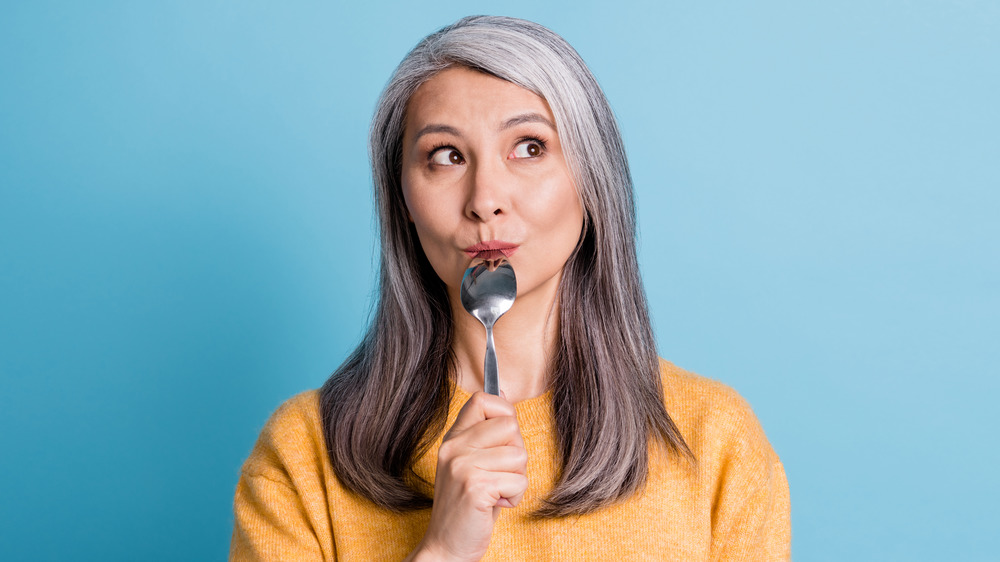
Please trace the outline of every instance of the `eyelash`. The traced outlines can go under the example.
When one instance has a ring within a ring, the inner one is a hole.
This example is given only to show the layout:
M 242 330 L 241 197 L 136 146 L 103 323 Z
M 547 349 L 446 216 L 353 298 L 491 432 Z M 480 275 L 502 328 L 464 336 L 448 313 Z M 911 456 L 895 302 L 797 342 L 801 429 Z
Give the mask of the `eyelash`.
M 428 162 L 431 162 L 438 151 L 444 149 L 449 149 L 461 153 L 459 150 L 452 145 L 447 143 L 439 143 L 430 148 L 427 154 L 427 158 Z M 547 149 L 547 142 L 546 140 L 536 136 L 530 136 L 528 137 L 523 137 L 516 141 L 515 146 L 531 141 L 537 144 L 541 147 L 542 153 L 543 155 Z
M 431 162 L 438 151 L 444 149 L 450 149 L 459 152 L 454 146 L 446 143 L 441 143 L 435 145 L 431 147 L 427 154 L 427 158 L 428 162 Z
M 516 142 L 515 145 L 516 146 L 526 142 L 532 141 L 540 146 L 542 150 L 542 154 L 544 154 L 547 148 L 547 141 L 541 138 L 537 137 L 523 137 Z

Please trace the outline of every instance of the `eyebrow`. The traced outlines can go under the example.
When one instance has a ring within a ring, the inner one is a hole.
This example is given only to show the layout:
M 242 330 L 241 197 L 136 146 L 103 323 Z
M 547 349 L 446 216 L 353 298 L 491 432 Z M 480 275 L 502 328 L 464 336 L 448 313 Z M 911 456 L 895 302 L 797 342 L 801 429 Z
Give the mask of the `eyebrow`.
M 530 123 L 540 123 L 546 125 L 554 131 L 556 130 L 555 125 L 548 119 L 542 115 L 537 113 L 526 113 L 511 118 L 504 122 L 498 130 L 503 131 L 521 124 Z
M 429 124 L 418 131 L 414 138 L 414 143 L 426 134 L 439 133 L 445 133 L 460 137 L 462 136 L 458 129 L 447 125 L 439 124 Z
M 503 122 L 498 131 L 503 131 L 522 124 L 531 123 L 540 123 L 545 125 L 555 131 L 556 127 L 551 121 L 542 115 L 537 113 L 525 113 L 511 118 Z M 420 129 L 415 135 L 414 142 L 415 142 L 424 135 L 436 133 L 444 133 L 453 135 L 458 137 L 462 137 L 461 132 L 454 127 L 442 124 L 429 124 Z

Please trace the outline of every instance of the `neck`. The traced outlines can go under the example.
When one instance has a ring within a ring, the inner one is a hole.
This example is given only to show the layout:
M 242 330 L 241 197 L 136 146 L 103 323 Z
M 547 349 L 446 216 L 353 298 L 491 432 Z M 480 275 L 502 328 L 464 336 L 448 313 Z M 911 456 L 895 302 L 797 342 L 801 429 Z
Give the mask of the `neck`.
M 510 310 L 495 323 L 493 333 L 498 365 L 500 388 L 507 400 L 513 403 L 538 396 L 547 391 L 559 337 L 559 314 L 558 291 L 559 278 L 555 278 L 526 294 L 519 294 Z M 486 345 L 486 333 L 483 325 L 463 308 L 457 290 L 449 290 L 455 334 L 452 347 L 456 363 L 458 379 L 455 383 L 470 393 L 482 390 L 484 381 L 484 357 Z

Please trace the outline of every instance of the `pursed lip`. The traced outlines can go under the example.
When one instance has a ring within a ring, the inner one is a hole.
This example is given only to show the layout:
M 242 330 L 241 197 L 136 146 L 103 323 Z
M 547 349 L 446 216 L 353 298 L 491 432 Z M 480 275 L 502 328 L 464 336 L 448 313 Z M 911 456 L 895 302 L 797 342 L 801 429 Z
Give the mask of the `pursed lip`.
M 493 240 L 491 241 L 481 242 L 468 247 L 463 250 L 470 258 L 474 259 L 495 260 L 504 257 L 509 258 L 518 248 L 519 245 L 499 240 Z

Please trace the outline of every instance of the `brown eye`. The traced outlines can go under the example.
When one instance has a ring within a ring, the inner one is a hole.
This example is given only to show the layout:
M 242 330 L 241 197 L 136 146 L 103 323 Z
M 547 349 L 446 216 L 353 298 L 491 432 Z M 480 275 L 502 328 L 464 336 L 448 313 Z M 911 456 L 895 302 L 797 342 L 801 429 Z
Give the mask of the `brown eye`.
M 527 140 L 518 144 L 507 158 L 513 159 L 524 158 L 532 158 L 540 156 L 543 152 L 544 145 L 542 145 L 538 140 Z
M 443 166 L 459 165 L 464 163 L 464 159 L 460 152 L 459 152 L 453 148 L 445 147 L 437 150 L 432 154 L 430 159 L 432 164 Z

